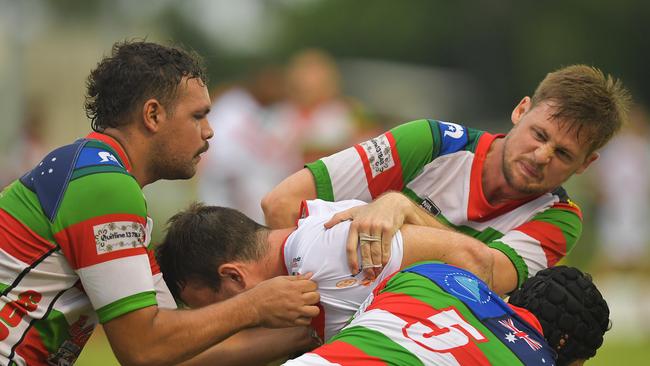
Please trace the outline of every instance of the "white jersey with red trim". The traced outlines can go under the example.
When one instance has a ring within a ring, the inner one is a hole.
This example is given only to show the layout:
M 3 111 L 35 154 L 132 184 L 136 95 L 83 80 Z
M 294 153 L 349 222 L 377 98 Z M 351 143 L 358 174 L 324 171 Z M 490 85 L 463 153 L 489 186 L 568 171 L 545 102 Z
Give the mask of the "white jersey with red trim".
M 385 278 L 399 270 L 403 255 L 403 242 L 399 230 L 392 241 L 391 248 L 391 256 L 388 263 L 374 282 L 363 281 L 363 274 L 351 275 L 347 263 L 346 245 L 350 222 L 346 221 L 326 230 L 323 225 L 337 212 L 366 203 L 356 200 L 351 200 L 336 202 L 328 202 L 320 200 L 303 201 L 303 217 L 299 219 L 297 228 L 287 239 L 283 249 L 285 263 L 288 273 L 293 274 L 313 273 L 312 280 L 317 281 L 320 295 L 321 314 L 312 324 L 321 337 L 328 339 L 342 328 L 376 286 Z

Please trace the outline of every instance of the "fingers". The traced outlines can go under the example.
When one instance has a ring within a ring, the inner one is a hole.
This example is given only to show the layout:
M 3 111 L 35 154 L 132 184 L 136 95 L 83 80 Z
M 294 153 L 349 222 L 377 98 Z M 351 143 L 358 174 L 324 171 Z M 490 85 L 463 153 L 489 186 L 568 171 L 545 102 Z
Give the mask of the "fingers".
M 305 304 L 309 305 L 318 303 L 320 300 L 320 295 L 318 292 L 314 291 L 309 291 L 311 292 L 306 292 L 301 295 L 301 297 L 304 303 Z
M 359 265 L 358 260 L 357 249 L 359 242 L 358 233 L 354 225 L 350 225 L 347 241 L 346 248 L 347 255 L 349 268 L 352 275 L 356 275 L 359 271 Z
M 352 220 L 356 211 L 354 207 L 350 209 L 346 210 L 338 213 L 332 216 L 329 221 L 324 224 L 325 228 L 328 229 L 343 221 L 350 220 Z
M 389 229 L 382 232 L 381 241 L 381 263 L 383 267 L 387 264 L 391 254 L 391 247 L 392 239 L 394 236 L 395 232 Z
M 314 305 L 310 305 L 308 306 L 304 306 L 299 310 L 300 316 L 297 318 L 306 318 L 310 319 L 319 315 L 320 311 L 319 307 Z

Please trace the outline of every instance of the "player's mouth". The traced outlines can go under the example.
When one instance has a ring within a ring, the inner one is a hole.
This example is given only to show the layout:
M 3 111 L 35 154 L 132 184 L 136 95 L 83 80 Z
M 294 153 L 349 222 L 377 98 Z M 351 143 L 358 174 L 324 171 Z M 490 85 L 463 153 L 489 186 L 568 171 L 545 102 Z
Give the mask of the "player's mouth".
M 535 165 L 530 163 L 526 161 L 519 161 L 518 163 L 522 172 L 527 176 L 535 180 L 541 180 L 542 176 L 540 169 L 536 168 Z

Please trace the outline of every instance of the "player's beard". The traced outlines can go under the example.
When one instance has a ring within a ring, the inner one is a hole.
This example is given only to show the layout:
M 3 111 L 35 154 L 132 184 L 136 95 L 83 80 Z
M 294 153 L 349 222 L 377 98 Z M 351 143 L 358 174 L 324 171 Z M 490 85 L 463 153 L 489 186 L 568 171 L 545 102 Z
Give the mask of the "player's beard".
M 170 149 L 162 144 L 156 146 L 153 156 L 154 159 L 153 164 L 154 176 L 158 179 L 174 180 L 183 179 L 190 179 L 196 174 L 199 155 L 204 152 L 210 147 L 207 141 L 206 141 L 204 146 L 189 158 L 178 154 L 170 153 Z
M 543 193 L 549 190 L 543 186 L 543 176 L 538 182 L 529 182 L 525 180 L 531 178 L 524 177 L 522 173 L 516 174 L 514 170 L 519 169 L 518 165 L 518 160 L 510 157 L 509 155 L 508 136 L 504 142 L 504 147 L 502 155 L 502 170 L 506 183 L 515 190 L 523 194 L 532 195 Z M 528 162 L 529 165 L 539 170 L 535 163 Z M 519 174 L 519 179 L 515 176 Z

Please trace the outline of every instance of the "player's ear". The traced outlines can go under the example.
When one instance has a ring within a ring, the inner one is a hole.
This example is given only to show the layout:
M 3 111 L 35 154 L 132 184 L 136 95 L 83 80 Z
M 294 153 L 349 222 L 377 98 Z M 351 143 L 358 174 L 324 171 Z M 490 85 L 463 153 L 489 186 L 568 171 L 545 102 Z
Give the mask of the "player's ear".
M 218 267 L 218 274 L 221 279 L 222 286 L 234 287 L 234 289 L 240 289 L 242 290 L 246 288 L 246 283 L 244 273 L 241 267 L 235 263 L 225 263 Z
M 592 163 L 597 160 L 600 156 L 598 152 L 593 152 L 587 157 L 582 165 L 576 170 L 576 174 L 580 174 L 584 172 L 589 166 Z
M 151 132 L 157 132 L 160 127 L 160 123 L 165 117 L 165 110 L 161 103 L 157 99 L 149 99 L 144 103 L 142 113 L 144 127 Z
M 513 110 L 511 116 L 512 123 L 516 125 L 521 119 L 521 118 L 530 108 L 532 104 L 531 98 L 527 96 L 525 96 Z

